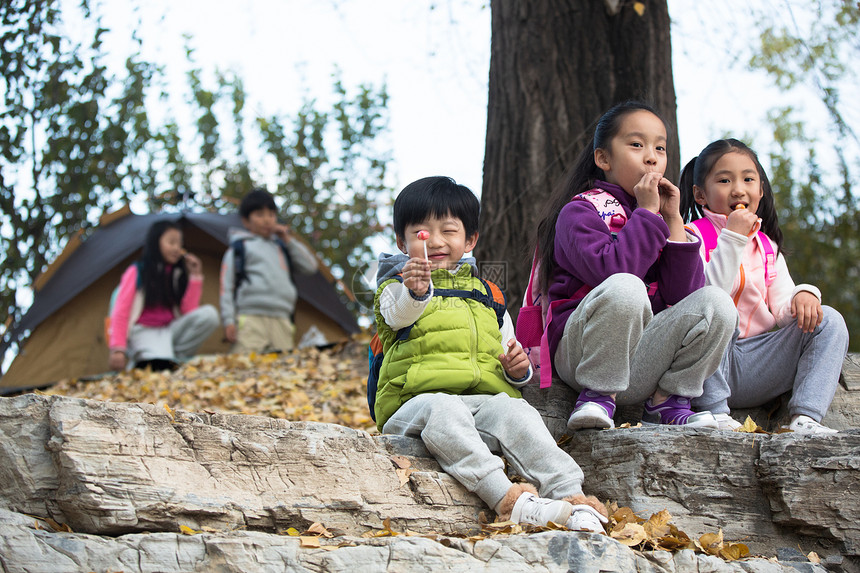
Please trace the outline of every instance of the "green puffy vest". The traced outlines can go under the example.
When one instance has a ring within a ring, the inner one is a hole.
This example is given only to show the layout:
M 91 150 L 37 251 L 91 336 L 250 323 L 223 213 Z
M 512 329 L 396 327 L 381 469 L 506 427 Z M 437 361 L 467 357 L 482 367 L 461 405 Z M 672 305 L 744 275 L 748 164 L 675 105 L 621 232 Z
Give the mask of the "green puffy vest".
M 379 300 L 383 289 L 398 279 L 390 279 L 377 288 L 374 303 L 378 336 L 382 342 L 384 357 L 380 372 L 375 404 L 376 421 L 380 431 L 391 415 L 406 401 L 419 394 L 431 392 L 443 392 L 451 394 L 496 394 L 502 392 L 516 398 L 522 397 L 520 393 L 507 382 L 504 370 L 497 357 L 502 351 L 501 333 L 496 313 L 478 300 L 449 296 L 434 296 L 420 317 L 414 324 L 407 339 L 397 341 L 397 332 L 388 327 L 381 314 Z M 470 291 L 474 289 L 490 296 L 479 278 L 472 276 L 472 267 L 465 263 L 454 274 L 444 269 L 434 270 L 431 275 L 435 290 L 452 289 Z

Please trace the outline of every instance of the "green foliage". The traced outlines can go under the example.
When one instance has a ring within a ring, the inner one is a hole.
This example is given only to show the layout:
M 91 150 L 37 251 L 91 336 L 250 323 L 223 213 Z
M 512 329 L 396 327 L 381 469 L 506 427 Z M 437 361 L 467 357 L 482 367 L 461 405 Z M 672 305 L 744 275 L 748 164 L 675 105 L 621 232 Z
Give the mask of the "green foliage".
M 847 106 L 854 107 L 853 97 L 857 89 L 845 89 L 856 77 L 853 67 L 848 64 L 857 60 L 860 50 L 855 38 L 860 37 L 860 4 L 834 0 L 819 0 L 804 7 L 808 10 L 800 16 L 790 12 L 789 24 L 771 24 L 761 29 L 761 48 L 750 60 L 750 68 L 764 71 L 784 90 L 811 85 L 827 111 L 829 125 L 821 126 L 797 119 L 798 111 L 789 106 L 772 109 L 767 118 L 773 129 L 773 148 L 770 154 L 770 174 L 776 197 L 789 267 L 795 282 L 809 282 L 821 288 L 825 303 L 839 310 L 845 318 L 852 336 L 851 351 L 860 351 L 860 294 L 856 287 L 860 272 L 860 216 L 857 191 L 860 181 L 860 141 L 842 110 Z M 774 22 L 761 13 L 755 20 L 761 22 Z
M 376 208 L 391 201 L 392 191 L 386 184 L 388 153 L 381 145 L 387 126 L 387 89 L 363 85 L 348 91 L 335 73 L 332 105 L 325 107 L 308 98 L 294 117 L 279 115 L 246 119 L 246 95 L 241 78 L 233 72 L 205 71 L 196 64 L 194 50 L 186 46 L 188 70 L 185 104 L 176 110 L 167 94 L 177 89 L 166 85 L 165 70 L 139 57 L 142 40 L 137 40 L 137 53 L 129 55 L 124 70 L 113 72 L 105 66 L 104 29 L 85 0 L 74 15 L 83 19 L 86 46 L 63 35 L 62 20 L 69 5 L 58 0 L 13 0 L 0 3 L 0 205 L 4 213 L 0 233 L 3 256 L 0 272 L 0 321 L 4 347 L 10 325 L 21 316 L 24 304 L 15 297 L 18 286 L 29 286 L 71 235 L 91 224 L 107 209 L 135 199 L 144 199 L 151 209 L 200 208 L 231 211 L 240 197 L 261 182 L 283 200 L 283 217 L 329 263 L 336 277 L 348 277 L 373 258 L 369 240 L 380 231 Z M 165 115 L 155 122 L 149 111 L 156 108 Z
M 91 18 L 92 36 L 89 45 L 76 44 L 58 33 L 59 3 L 51 0 L 18 0 L 0 3 L 2 34 L 0 38 L 0 92 L 0 205 L 5 216 L 0 237 L 4 257 L 0 275 L 0 321 L 7 325 L 22 313 L 15 296 L 15 284 L 29 284 L 42 269 L 58 244 L 79 228 L 81 223 L 116 200 L 128 197 L 120 185 L 126 176 L 131 180 L 129 158 L 148 134 L 139 132 L 145 126 L 133 112 L 139 92 L 133 86 L 145 83 L 151 69 L 145 66 L 130 68 L 125 90 L 113 98 L 108 93 L 112 81 L 102 63 L 101 38 L 105 30 Z

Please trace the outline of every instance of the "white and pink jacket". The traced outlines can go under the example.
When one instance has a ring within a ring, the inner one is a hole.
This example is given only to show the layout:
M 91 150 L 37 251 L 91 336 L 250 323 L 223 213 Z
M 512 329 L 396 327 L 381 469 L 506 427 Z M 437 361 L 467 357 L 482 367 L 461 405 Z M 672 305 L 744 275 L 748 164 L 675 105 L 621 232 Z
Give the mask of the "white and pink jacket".
M 776 259 L 775 277 L 770 284 L 766 285 L 762 240 L 757 234 L 748 237 L 726 229 L 727 216 L 704 209 L 705 218 L 714 226 L 718 233 L 717 244 L 705 266 L 705 284 L 718 286 L 732 296 L 739 313 L 740 338 L 746 338 L 772 330 L 775 326 L 782 327 L 792 322 L 791 301 L 798 292 L 804 291 L 812 293 L 820 300 L 822 295 L 817 287 L 807 284 L 796 285 L 790 276 L 783 254 L 778 252 Z M 705 240 L 701 241 L 700 251 L 703 261 L 707 261 Z M 694 225 L 688 225 L 687 229 L 702 239 L 702 235 Z
M 199 305 L 202 293 L 203 278 L 189 277 L 187 288 L 178 308 L 168 309 L 163 307 L 150 309 L 144 309 L 144 294 L 143 289 L 137 289 L 138 265 L 132 264 L 126 270 L 122 276 L 110 320 L 110 331 L 109 346 L 111 350 L 127 350 L 128 334 L 131 326 L 139 321 L 149 326 L 165 326 L 171 322 L 173 318 L 186 314 L 196 309 Z

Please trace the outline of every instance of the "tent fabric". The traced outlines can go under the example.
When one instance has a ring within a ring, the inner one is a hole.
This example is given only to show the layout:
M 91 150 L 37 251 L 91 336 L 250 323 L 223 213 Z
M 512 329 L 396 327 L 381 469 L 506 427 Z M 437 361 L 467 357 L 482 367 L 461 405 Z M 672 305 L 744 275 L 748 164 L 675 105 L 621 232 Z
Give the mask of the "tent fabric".
M 188 251 L 196 254 L 204 260 L 205 289 L 203 302 L 217 306 L 218 265 L 228 244 L 228 228 L 242 225 L 238 214 L 197 213 L 183 212 L 138 215 L 130 214 L 96 228 L 55 268 L 45 284 L 34 295 L 33 303 L 21 320 L 11 331 L 10 344 L 16 342 L 27 332 L 33 338 L 39 327 L 57 313 L 75 314 L 64 307 L 72 301 L 92 307 L 90 313 L 97 313 L 98 321 L 102 321 L 107 311 L 108 299 L 92 301 L 86 290 L 96 290 L 96 283 L 110 281 L 108 285 L 101 285 L 98 289 L 114 289 L 124 268 L 138 257 L 149 228 L 153 223 L 163 220 L 177 221 L 183 229 L 185 245 Z M 310 321 L 329 321 L 333 324 L 323 330 L 329 333 L 340 328 L 342 337 L 360 331 L 355 318 L 341 301 L 334 287 L 320 271 L 312 275 L 294 275 L 300 301 L 297 310 L 297 324 L 301 315 Z M 0 380 L 0 394 L 4 388 L 36 387 L 45 381 L 9 379 L 16 367 L 14 360 L 7 373 Z M 21 345 L 18 359 L 29 344 L 25 340 Z M 97 350 L 105 354 L 104 370 L 106 366 L 107 348 L 103 346 Z M 0 346 L 0 357 L 4 354 L 8 346 Z M 83 372 L 75 375 L 86 375 L 94 372 Z

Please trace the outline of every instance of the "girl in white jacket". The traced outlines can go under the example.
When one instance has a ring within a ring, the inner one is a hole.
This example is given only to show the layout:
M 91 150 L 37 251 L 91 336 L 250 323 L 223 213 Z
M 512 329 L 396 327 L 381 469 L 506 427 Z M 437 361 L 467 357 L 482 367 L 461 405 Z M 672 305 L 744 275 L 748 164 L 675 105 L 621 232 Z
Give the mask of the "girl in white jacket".
M 731 295 L 739 312 L 739 327 L 716 373 L 705 381 L 703 395 L 693 402 L 697 410 L 709 410 L 715 414 L 722 429 L 734 429 L 742 425 L 729 416 L 730 408 L 746 408 L 759 406 L 788 391 L 793 391 L 789 406 L 791 422 L 788 428 L 798 433 L 827 434 L 836 432 L 820 424 L 833 398 L 848 345 L 848 332 L 843 317 L 831 307 L 821 305 L 821 293 L 815 286 L 807 284 L 795 285 L 789 273 L 782 251 L 782 238 L 770 183 L 755 153 L 736 138 L 714 141 L 684 167 L 681 175 L 682 213 L 690 223 L 687 228 L 702 239 L 701 254 L 705 262 L 706 284 L 719 286 Z

